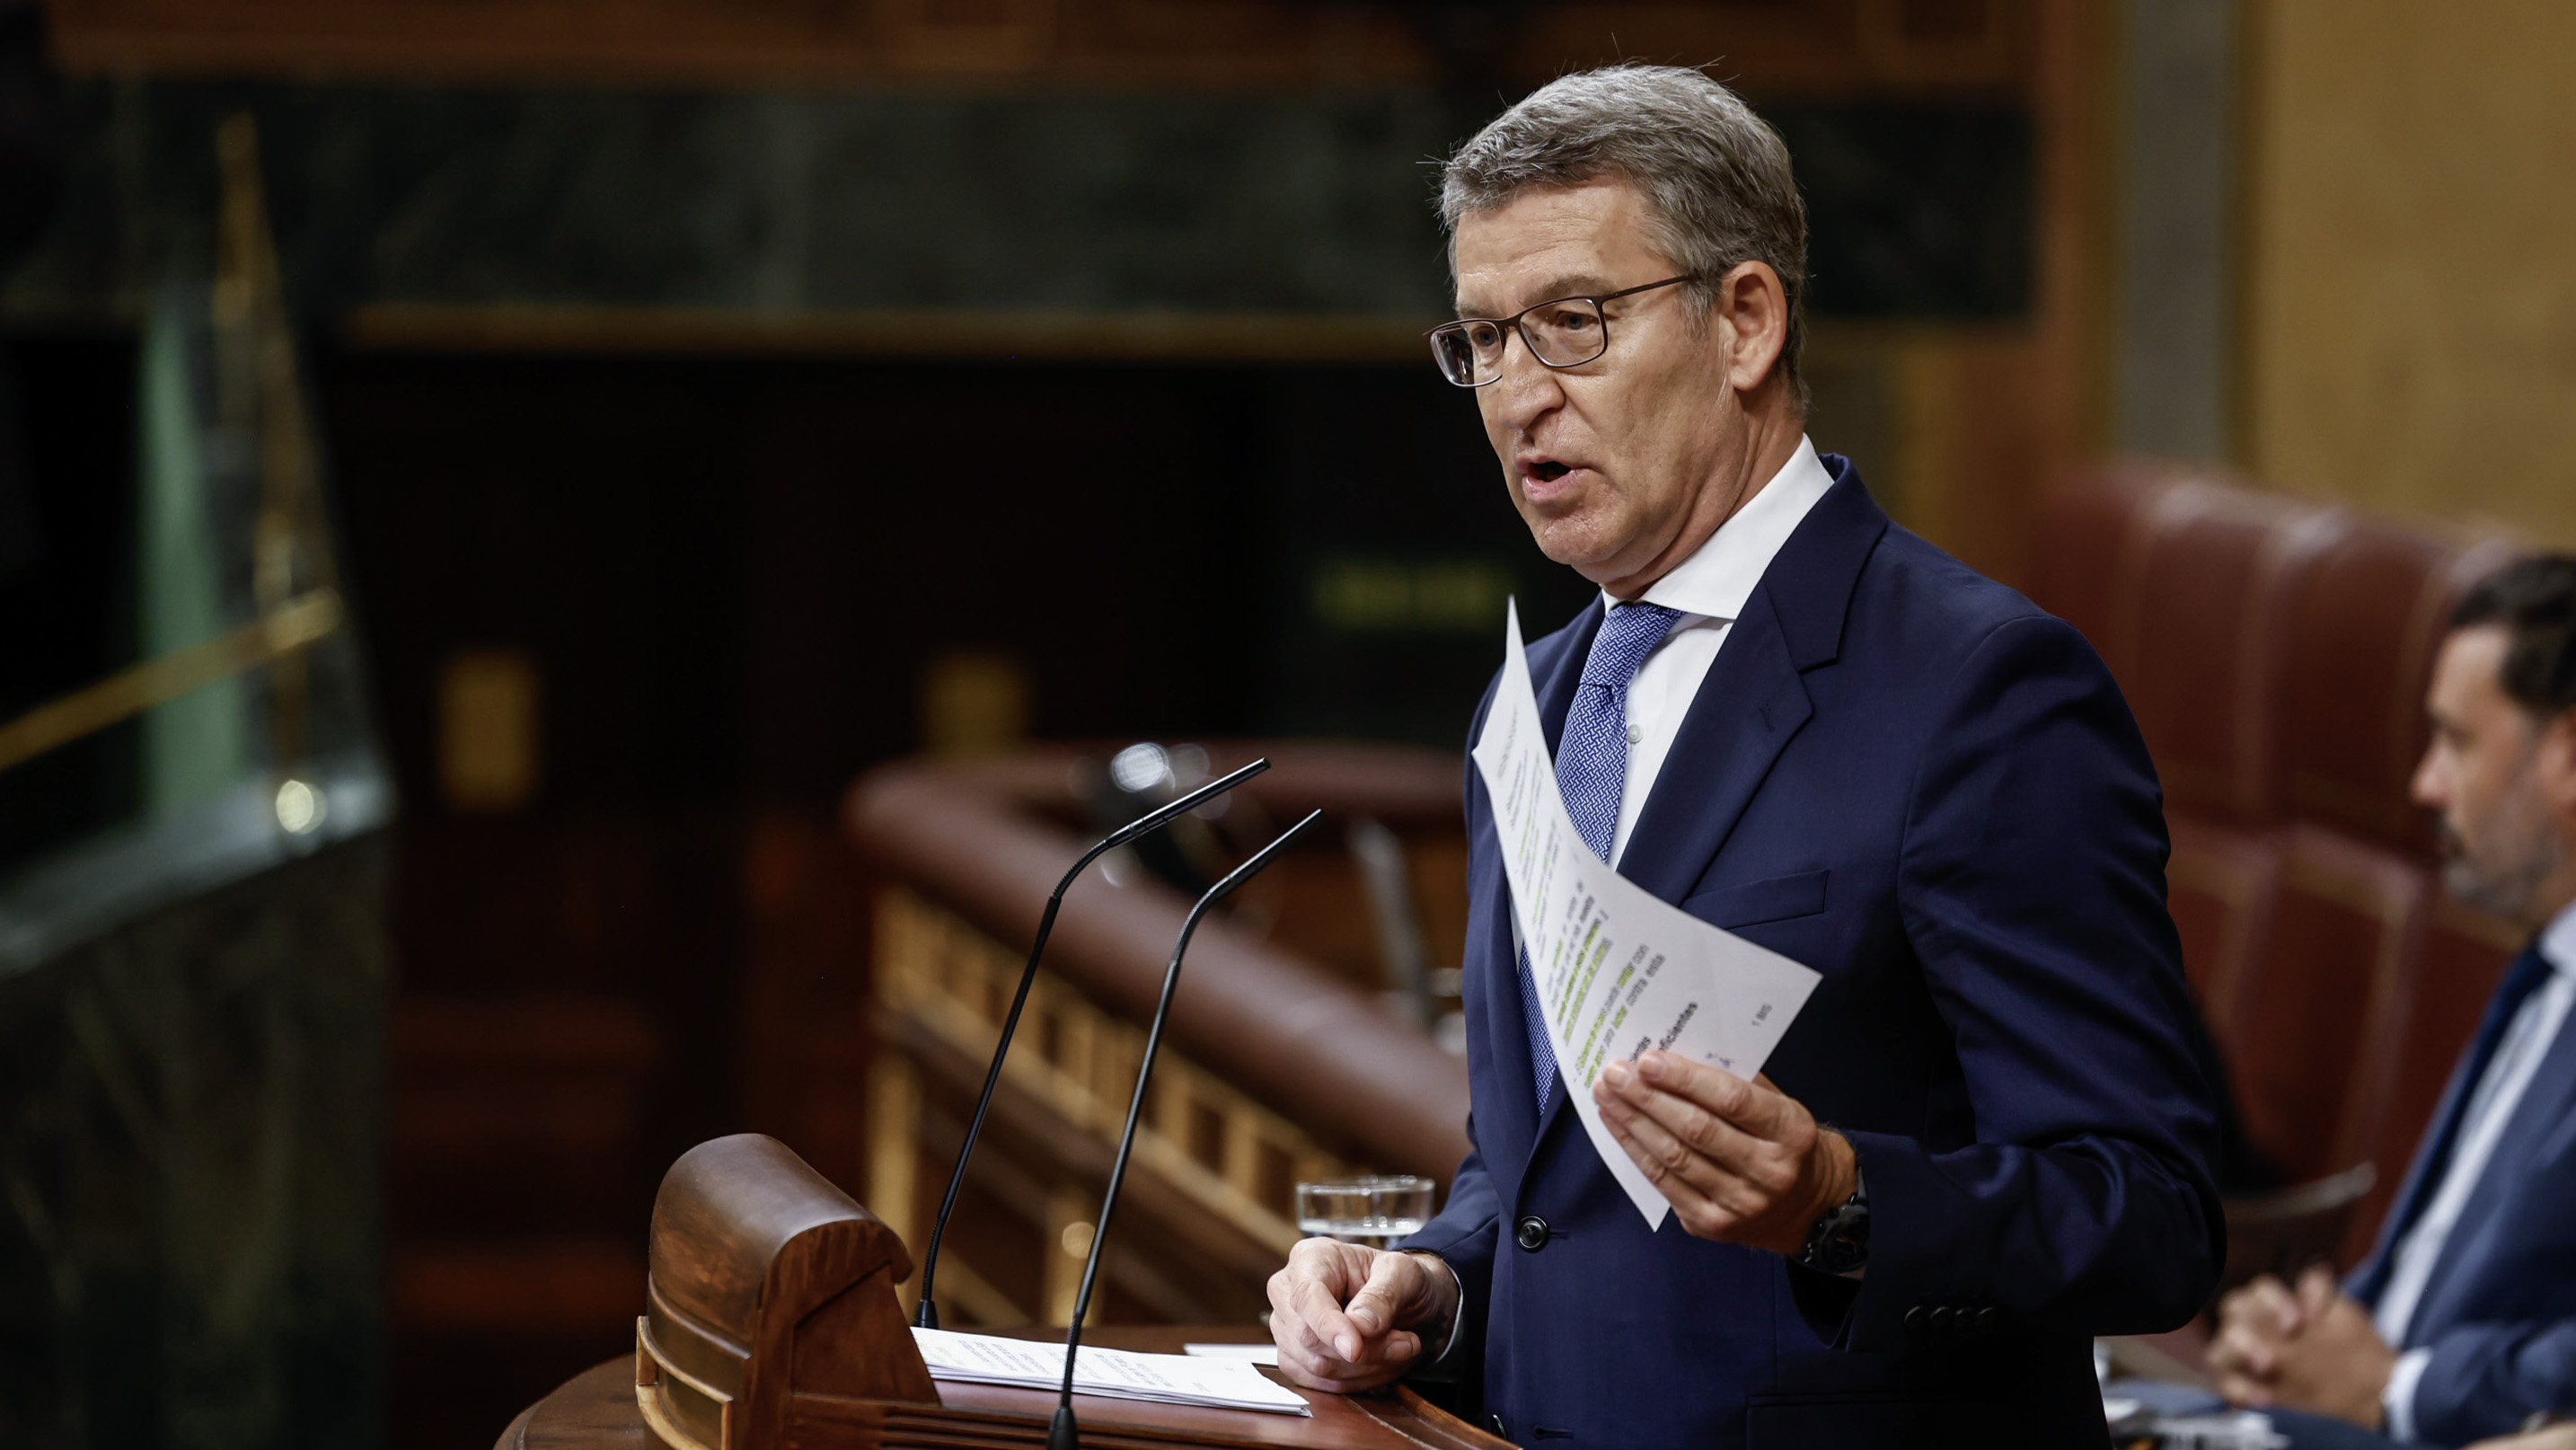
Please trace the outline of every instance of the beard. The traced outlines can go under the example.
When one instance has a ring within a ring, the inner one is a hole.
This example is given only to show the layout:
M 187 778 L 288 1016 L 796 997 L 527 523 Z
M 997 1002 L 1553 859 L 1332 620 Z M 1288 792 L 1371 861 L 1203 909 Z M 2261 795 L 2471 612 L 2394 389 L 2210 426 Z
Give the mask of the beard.
M 2568 848 L 2548 815 L 2527 761 L 2489 819 L 2472 822 L 2474 837 L 2454 818 L 2445 818 L 2440 831 L 2444 883 L 2450 894 L 2461 903 L 2518 921 L 2531 916 L 2541 887 L 2566 864 Z

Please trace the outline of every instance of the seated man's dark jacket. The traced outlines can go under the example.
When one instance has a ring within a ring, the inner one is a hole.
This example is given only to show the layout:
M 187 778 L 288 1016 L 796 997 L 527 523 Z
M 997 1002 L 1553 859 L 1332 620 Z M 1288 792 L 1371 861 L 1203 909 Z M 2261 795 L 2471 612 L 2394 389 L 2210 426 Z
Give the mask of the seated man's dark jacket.
M 1470 915 L 1464 985 L 1475 1144 L 1440 1215 L 1407 1245 L 1440 1253 L 1459 1273 L 1466 1306 L 1446 1364 L 1481 1364 L 1483 1404 L 1522 1445 L 1834 1447 L 2106 1444 L 2089 1336 L 2171 1329 L 2202 1307 L 2223 1256 L 2223 1225 L 2210 1171 L 2214 1114 L 2164 891 L 2160 790 L 2130 713 L 2099 658 L 2075 630 L 1887 521 L 1845 459 L 1826 456 L 1836 480 L 1780 550 L 1721 646 L 1639 816 L 1619 869 L 1667 902 L 1816 969 L 1823 979 L 1767 1066 L 1769 1077 L 1855 1144 L 1872 1212 L 1870 1259 L 1860 1282 L 1812 1273 L 1773 1253 L 1692 1238 L 1673 1214 L 1651 1235 L 1555 1089 L 1538 1121 L 1504 880 L 1485 790 L 1469 769 Z M 1534 687 L 1552 749 L 1602 612 L 1598 605 L 1528 650 Z
M 2400 1347 L 2431 1350 L 2413 1393 L 2413 1428 L 2420 1442 L 2455 1446 L 2512 1432 L 2532 1413 L 2576 1410 L 2576 1015 L 2571 1015 L 2552 1042 L 2508 1120 L 2459 1219 L 2447 1236 Z M 2437 1194 L 2472 1091 L 2471 1070 L 2487 1065 L 2474 1044 L 2457 1069 L 2383 1226 L 2378 1246 L 2350 1280 L 2349 1293 L 2375 1310 L 2387 1286 L 2396 1244 Z M 2503 1025 L 2491 1003 L 2489 1034 Z

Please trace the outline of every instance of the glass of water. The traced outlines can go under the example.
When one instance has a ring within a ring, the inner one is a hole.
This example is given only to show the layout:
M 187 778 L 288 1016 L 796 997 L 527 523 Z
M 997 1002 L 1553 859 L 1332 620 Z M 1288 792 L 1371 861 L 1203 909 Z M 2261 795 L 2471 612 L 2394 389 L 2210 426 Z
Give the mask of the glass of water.
M 1420 1230 L 1432 1214 L 1434 1183 L 1427 1178 L 1407 1174 L 1300 1183 L 1296 1187 L 1297 1222 L 1302 1233 L 1383 1249 Z

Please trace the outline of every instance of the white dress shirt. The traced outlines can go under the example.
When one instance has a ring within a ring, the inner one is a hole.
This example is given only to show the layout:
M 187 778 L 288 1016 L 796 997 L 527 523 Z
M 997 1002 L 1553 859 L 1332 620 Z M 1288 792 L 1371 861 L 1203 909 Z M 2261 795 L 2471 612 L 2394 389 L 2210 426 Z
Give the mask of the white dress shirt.
M 1679 730 L 1732 625 L 1775 555 L 1834 481 L 1810 441 L 1804 438 L 1792 459 L 1697 550 L 1646 589 L 1640 600 L 1680 611 L 1682 616 L 1640 669 L 1626 696 L 1626 716 L 1629 750 L 1619 813 L 1611 844 L 1609 863 L 1616 866 Z M 1604 609 L 1621 602 L 1604 592 Z
M 2526 1091 L 2576 1005 L 2576 905 L 2555 916 L 2540 937 L 2537 949 L 2552 969 L 2549 979 L 2522 1002 L 2505 1030 L 2462 1115 L 2454 1148 L 2432 1200 L 2396 1247 L 2390 1276 L 2373 1316 L 2380 1337 L 2389 1347 L 2403 1349 L 2382 1395 L 2388 1433 L 2399 1441 L 2414 1441 L 2414 1392 L 2432 1354 L 2429 1347 L 2406 1348 L 2408 1332 L 2446 1245 Z

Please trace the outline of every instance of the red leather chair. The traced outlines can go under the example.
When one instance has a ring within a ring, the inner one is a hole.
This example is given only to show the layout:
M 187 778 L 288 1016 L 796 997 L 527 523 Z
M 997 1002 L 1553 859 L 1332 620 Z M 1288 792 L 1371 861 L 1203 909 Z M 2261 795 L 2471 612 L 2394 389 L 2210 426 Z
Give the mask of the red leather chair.
M 2511 556 L 2501 542 L 2417 530 L 2156 463 L 2102 467 L 2051 499 L 2042 517 L 2033 596 L 2086 631 L 2123 685 L 2164 781 L 2174 848 L 2167 881 L 2189 975 L 2233 1076 L 2249 1137 L 2294 1175 L 2315 1179 L 2363 1161 L 2380 1171 L 2345 1240 L 2347 1258 L 2365 1248 L 2510 947 L 2493 925 L 2441 899 L 2428 822 L 2406 791 L 2423 744 L 2422 697 L 2433 651 L 2459 592 Z
M 2497 538 L 2455 538 L 2375 520 L 2351 520 L 2287 599 L 2286 644 L 2279 677 L 2288 806 L 2298 814 L 2433 860 L 2432 819 L 2410 800 L 2409 784 L 2426 744 L 2425 692 L 2434 655 L 2453 607 L 2468 587 L 2512 558 L 2512 550 Z
M 2429 882 L 2414 861 L 2328 829 L 2300 822 L 2289 829 L 2269 948 L 2250 968 L 2236 1004 L 2233 1029 L 2224 1041 L 2253 1139 L 2298 1179 L 2322 1177 L 2365 1159 L 2356 1108 L 2384 1068 L 2367 1049 L 2384 1040 L 2422 930 Z
M 2184 479 L 2156 492 L 2133 517 L 2116 574 L 2109 657 L 2145 733 L 2172 808 L 2252 825 L 2271 824 L 2283 805 L 2277 684 L 2285 651 L 2285 605 L 2345 525 L 2340 511 L 2201 479 Z
M 2167 885 L 2192 985 L 2222 1043 L 2227 1041 L 2249 965 L 2265 953 L 2282 862 L 2272 824 L 2282 795 L 2263 691 L 2246 689 L 2261 680 L 2277 647 L 2246 622 L 2269 617 L 2274 601 L 2301 578 L 2310 551 L 2283 549 L 2284 520 L 2306 521 L 2320 510 L 2216 484 L 2174 467 L 2132 462 L 2110 466 L 2052 497 L 2042 517 L 2035 597 L 2086 632 L 2120 681 L 2154 755 L 2165 788 L 2173 847 Z
M 2208 823 L 2188 814 L 2168 813 L 2173 852 L 2167 867 L 2168 904 L 2180 935 L 2187 976 L 2214 1037 L 2223 1045 L 2231 1042 L 2252 967 L 2267 954 L 2282 871 L 2282 854 L 2277 834 Z
M 2031 597 L 2081 630 L 2119 674 L 2111 628 L 2125 548 L 2133 532 L 2133 522 L 2159 494 L 2188 476 L 2176 467 L 2148 461 L 2126 460 L 2100 465 L 2077 485 L 2053 490 L 2042 500 L 2031 572 Z
M 2361 1049 L 2338 1135 L 2337 1158 L 2378 1163 L 2382 1172 L 2356 1217 L 2346 1256 L 2359 1257 L 2396 1190 L 2462 1044 L 2467 1040 L 2513 946 L 2510 929 L 2444 900 L 2430 878 L 2435 862 L 2432 817 L 2410 799 L 2410 781 L 2428 738 L 2423 702 L 2435 652 L 2459 595 L 2513 555 L 2504 540 L 2407 528 L 2382 520 L 2355 519 L 2288 600 L 2287 649 L 2281 680 L 2283 745 L 2289 808 L 2298 818 L 2414 864 L 2428 877 L 2419 894 L 2430 905 Z

